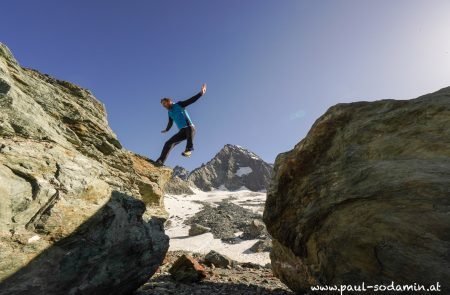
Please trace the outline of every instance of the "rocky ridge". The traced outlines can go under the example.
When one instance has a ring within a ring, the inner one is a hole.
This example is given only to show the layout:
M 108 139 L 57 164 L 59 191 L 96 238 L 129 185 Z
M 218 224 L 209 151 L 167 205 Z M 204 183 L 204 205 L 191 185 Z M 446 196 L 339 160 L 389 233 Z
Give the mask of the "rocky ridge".
M 190 186 L 194 186 L 187 181 L 187 180 L 189 173 L 186 169 L 180 166 L 175 166 L 173 169 L 172 175 L 170 179 L 166 184 L 164 188 L 165 193 L 177 195 L 188 194 L 194 194 L 194 192 Z

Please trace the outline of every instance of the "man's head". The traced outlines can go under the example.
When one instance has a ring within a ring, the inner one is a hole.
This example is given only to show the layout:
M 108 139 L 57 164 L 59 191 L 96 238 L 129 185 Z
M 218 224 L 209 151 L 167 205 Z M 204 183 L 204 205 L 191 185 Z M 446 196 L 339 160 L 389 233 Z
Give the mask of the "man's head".
M 161 103 L 166 109 L 170 109 L 170 107 L 171 107 L 173 103 L 171 99 L 169 98 L 163 98 L 162 100 L 161 98 Z

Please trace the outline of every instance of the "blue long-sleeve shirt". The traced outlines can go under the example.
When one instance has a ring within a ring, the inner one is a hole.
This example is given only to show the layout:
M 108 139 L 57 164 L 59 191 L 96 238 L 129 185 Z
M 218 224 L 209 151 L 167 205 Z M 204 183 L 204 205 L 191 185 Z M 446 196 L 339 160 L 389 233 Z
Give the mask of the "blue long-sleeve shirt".
M 180 101 L 172 105 L 168 111 L 169 119 L 166 129 L 168 132 L 172 126 L 174 121 L 179 129 L 189 126 L 193 125 L 192 121 L 187 111 L 185 108 L 191 104 L 195 102 L 203 95 L 201 91 L 189 99 L 182 101 Z

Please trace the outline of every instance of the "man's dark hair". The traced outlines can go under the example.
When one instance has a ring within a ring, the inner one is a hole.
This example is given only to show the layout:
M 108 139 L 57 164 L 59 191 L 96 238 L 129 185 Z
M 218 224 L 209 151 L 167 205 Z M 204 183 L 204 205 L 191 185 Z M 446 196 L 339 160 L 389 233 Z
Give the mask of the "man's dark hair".
M 160 102 L 162 103 L 163 101 L 167 101 L 171 102 L 173 100 L 170 98 L 162 98 Z

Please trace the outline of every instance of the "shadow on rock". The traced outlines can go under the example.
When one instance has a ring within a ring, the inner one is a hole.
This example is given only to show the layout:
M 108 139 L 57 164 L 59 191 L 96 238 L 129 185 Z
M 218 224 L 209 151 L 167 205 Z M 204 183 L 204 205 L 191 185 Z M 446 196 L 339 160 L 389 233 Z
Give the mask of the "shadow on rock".
M 144 202 L 119 192 L 114 191 L 106 204 L 70 235 L 56 242 L 37 256 L 18 271 L 3 280 L 0 284 L 0 294 L 111 294 L 130 294 L 149 279 L 155 272 L 163 260 L 168 249 L 169 238 L 164 234 L 162 222 L 155 218 L 146 223 L 142 218 L 145 208 Z

